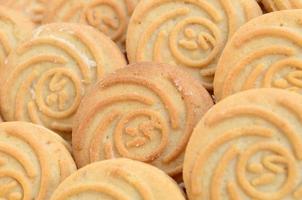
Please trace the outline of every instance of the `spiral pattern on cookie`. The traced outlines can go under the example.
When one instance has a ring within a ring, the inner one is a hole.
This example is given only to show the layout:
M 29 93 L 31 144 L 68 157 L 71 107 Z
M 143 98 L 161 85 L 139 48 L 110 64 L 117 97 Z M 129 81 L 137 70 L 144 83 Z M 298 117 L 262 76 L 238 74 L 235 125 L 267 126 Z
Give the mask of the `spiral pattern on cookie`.
M 301 93 L 302 84 L 301 79 L 302 61 L 299 57 L 301 53 L 302 38 L 300 33 L 293 27 L 300 27 L 298 19 L 302 16 L 300 11 L 281 11 L 277 13 L 273 13 L 266 15 L 247 24 L 238 31 L 224 51 L 217 69 L 214 85 L 215 95 L 220 99 L 237 92 L 254 88 L 271 87 L 290 90 Z M 289 24 L 293 19 L 294 23 L 293 26 Z M 255 27 L 256 23 L 260 27 Z M 260 45 L 255 45 L 258 41 Z M 227 59 L 231 62 L 226 62 Z
M 55 141 L 49 134 L 54 134 L 41 127 L 35 127 L 35 125 L 19 122 L 13 122 L 11 123 L 2 123 L 0 126 L 0 183 L 0 198 L 3 199 L 12 200 L 49 199 L 55 187 L 59 185 L 59 183 L 73 172 L 75 171 L 75 165 L 72 160 L 71 156 L 65 148 L 59 141 Z M 54 150 L 54 148 L 49 148 L 47 145 L 59 146 L 55 149 L 62 154 L 59 159 Z M 52 157 L 52 161 L 48 160 L 51 155 Z
M 302 126 L 302 114 L 301 116 L 302 104 L 298 100 L 302 100 L 299 95 L 286 91 L 274 89 L 260 89 L 237 94 L 222 101 L 207 114 L 195 130 L 191 139 L 186 157 L 189 164 L 185 168 L 185 180 L 187 188 L 192 199 L 223 199 L 222 193 L 231 199 L 298 199 L 302 198 L 301 162 L 302 158 L 301 150 L 302 140 L 301 130 Z M 195 141 L 201 141 L 199 145 Z M 194 156 L 189 156 L 194 152 Z
M 72 120 L 86 89 L 100 78 L 116 69 L 125 66 L 125 61 L 118 49 L 111 41 L 98 33 L 88 31 L 93 31 L 89 27 L 69 24 L 56 24 L 52 25 L 47 25 L 37 30 L 33 37 L 28 41 L 19 46 L 14 56 L 9 59 L 9 65 L 13 67 L 7 70 L 1 79 L 5 81 L 5 86 L 1 94 L 10 93 L 8 97 L 3 97 L 3 103 L 4 117 L 8 120 L 30 121 L 42 125 L 59 132 L 70 133 Z M 5 110 L 9 104 L 11 106 L 11 110 Z M 104 47 L 108 48 L 105 54 Z M 14 87 L 14 92 L 7 92 L 13 89 Z M 84 27 L 87 31 L 80 29 Z M 108 63 L 111 59 L 115 60 Z M 98 37 L 97 41 L 94 37 Z
M 45 20 L 49 22 L 54 21 L 73 22 L 77 22 L 89 25 L 94 27 L 108 36 L 113 40 L 119 44 L 120 46 L 124 46 L 125 38 L 125 34 L 127 30 L 128 21 L 135 7 L 139 0 L 91 0 L 87 1 L 69 0 L 58 0 L 53 3 L 53 7 L 49 10 L 47 20 Z
M 59 200 L 64 200 L 72 197 L 73 196 L 78 196 L 89 192 L 93 192 L 103 194 L 110 197 L 114 199 L 128 200 L 132 199 L 128 195 L 121 191 L 115 186 L 109 183 L 100 183 L 97 182 L 93 183 L 85 184 L 87 183 L 79 184 L 73 187 L 71 187 L 66 191 L 59 195 L 56 199 Z M 148 200 L 155 200 L 152 193 L 146 184 L 142 179 L 138 177 L 133 175 L 133 174 L 126 170 L 121 169 L 112 167 L 105 169 L 109 176 L 116 181 L 126 182 L 129 186 L 136 190 L 141 199 Z
M 206 103 L 199 108 L 192 102 L 193 93 L 195 89 L 191 90 L 187 84 L 180 78 L 170 72 L 163 78 L 159 71 L 155 72 L 159 77 L 157 81 L 152 80 L 144 75 L 136 76 L 134 72 L 128 75 L 123 75 L 122 71 L 115 76 L 105 79 L 93 93 L 100 96 L 99 100 L 93 103 L 89 101 L 96 97 L 87 95 L 87 100 L 82 103 L 82 107 L 78 113 L 78 124 L 75 128 L 73 134 L 73 143 L 77 162 L 81 166 L 100 160 L 123 157 L 150 163 L 159 166 L 172 175 L 176 175 L 180 173 L 181 169 L 181 164 L 177 164 L 183 157 L 183 153 L 192 131 L 194 124 L 198 121 L 198 116 L 205 112 L 197 109 L 207 109 L 211 103 Z M 172 92 L 167 93 L 161 83 L 166 85 Z M 85 105 L 93 105 L 85 109 Z M 210 102 L 210 98 L 205 98 Z M 193 101 L 196 102 L 199 97 Z M 163 74 L 167 73 L 163 70 Z
M 49 0 L 6 0 L 4 4 L 3 2 L 4 5 L 18 10 L 29 16 L 34 23 L 39 24 L 43 21 L 46 13 Z
M 184 2 L 179 0 L 175 1 L 169 0 L 162 0 L 153 2 L 147 1 L 142 1 L 135 11 L 130 23 L 128 33 L 127 51 L 130 62 L 145 61 L 154 61 L 182 66 L 196 77 L 198 77 L 207 88 L 211 88 L 216 65 L 218 59 L 228 39 L 242 23 L 242 21 L 248 21 L 261 12 L 256 2 L 250 1 L 241 2 L 239 8 L 235 8 L 235 1 L 226 0 L 204 1 L 194 1 L 192 0 Z M 238 13 L 241 13 L 243 19 L 238 20 Z M 227 30 L 226 32 L 221 30 Z
M 159 170 L 149 165 L 136 161 L 125 159 L 116 159 L 94 163 L 86 167 L 81 169 L 63 182 L 57 189 L 51 199 L 52 200 L 86 199 L 88 198 L 103 199 L 107 198 L 123 200 L 139 199 L 146 200 L 154 200 L 158 199 L 167 200 L 172 199 L 185 200 L 177 186 L 169 177 Z M 160 187 L 165 184 L 165 188 Z

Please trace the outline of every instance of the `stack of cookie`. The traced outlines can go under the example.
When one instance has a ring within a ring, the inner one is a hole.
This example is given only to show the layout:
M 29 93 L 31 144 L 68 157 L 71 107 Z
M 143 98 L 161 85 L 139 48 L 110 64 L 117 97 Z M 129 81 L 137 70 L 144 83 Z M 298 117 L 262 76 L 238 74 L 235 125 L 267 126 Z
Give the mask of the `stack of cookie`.
M 98 199 L 113 200 L 226 200 L 230 199 L 261 200 L 302 199 L 302 8 L 302 0 L 0 0 L 0 113 L 1 117 L 0 130 L 0 200 L 91 200 Z

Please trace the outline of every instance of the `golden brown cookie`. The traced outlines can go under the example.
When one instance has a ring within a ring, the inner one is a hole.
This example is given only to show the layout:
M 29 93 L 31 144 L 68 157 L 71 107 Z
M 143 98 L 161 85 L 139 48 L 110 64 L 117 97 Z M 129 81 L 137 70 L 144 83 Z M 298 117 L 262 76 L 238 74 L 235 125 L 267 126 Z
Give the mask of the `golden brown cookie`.
M 67 177 L 76 170 L 75 164 L 70 154 L 64 145 L 66 145 L 63 139 L 54 133 L 47 129 L 33 124 L 22 122 L 7 122 L 5 123 L 0 123 L 0 199 L 17 200 L 29 200 L 33 199 L 40 200 L 49 200 L 53 192 L 60 183 Z
M 302 179 L 301 175 L 302 169 L 301 165 L 302 155 L 302 96 L 292 92 L 279 89 L 268 88 L 251 90 L 236 94 L 225 99 L 218 103 L 207 113 L 196 127 L 188 145 L 186 152 L 184 166 L 184 179 L 186 187 L 190 200 L 211 199 L 240 199 L 244 200 L 257 199 L 265 200 L 282 199 L 302 199 Z
M 298 9 L 302 8 L 302 0 L 258 0 L 258 1 L 263 7 L 266 12 L 270 12 L 282 10 L 293 9 Z
M 22 14 L 3 6 L 0 6 L 0 65 L 1 67 L 4 63 L 6 58 L 11 51 L 22 41 L 31 36 L 31 31 L 33 30 L 34 26 L 31 22 L 27 17 L 22 15 Z
M 78 166 L 81 167 L 96 161 L 121 157 L 124 157 L 149 163 L 159 167 L 170 175 L 175 176 L 181 173 L 184 153 L 185 148 L 194 127 L 201 117 L 213 104 L 211 97 L 203 87 L 195 80 L 185 73 L 165 64 L 145 63 L 134 64 L 106 77 L 90 90 L 83 100 L 75 118 L 73 129 L 73 152 Z
M 99 199 L 133 200 L 185 200 L 185 199 L 181 191 L 173 180 L 162 171 L 150 165 L 136 161 L 125 159 L 115 159 L 94 163 L 83 168 L 78 171 L 65 180 L 57 189 L 51 198 L 51 200 L 76 200 Z
M 0 1 L 0 5 L 3 5 L 17 10 L 24 13 L 26 15 L 30 17 L 33 22 L 37 25 L 41 24 L 44 18 L 49 5 L 51 4 L 52 0 L 6 0 L 2 1 L 4 2 Z
M 88 26 L 84 25 L 62 23 L 45 25 L 37 29 L 29 40 L 23 43 L 11 54 L 5 67 L 0 76 L 1 88 L 1 111 L 5 120 L 10 121 L 28 121 L 43 125 L 50 129 L 60 133 L 67 133 L 66 137 L 71 136 L 71 127 L 74 115 L 86 90 L 99 79 L 119 68 L 126 66 L 125 58 L 116 45 L 108 38 L 99 32 Z
M 218 59 L 229 37 L 231 37 L 238 28 L 246 22 L 251 19 L 263 13 L 255 0 L 210 0 L 204 1 L 189 0 L 185 1 L 181 0 L 158 0 L 154 1 L 146 0 L 142 0 L 137 7 L 130 21 L 127 36 L 127 52 L 130 63 L 144 61 L 155 61 L 174 65 L 178 65 L 198 79 L 207 89 L 212 89 L 213 77 Z
M 240 91 L 253 88 L 270 87 L 292 90 L 302 94 L 302 86 L 300 78 L 301 77 L 302 61 L 301 57 L 302 53 L 301 49 L 302 45 L 302 10 L 289 10 L 270 13 L 253 20 L 239 29 L 230 41 L 224 50 L 217 67 L 214 83 L 214 92 L 217 99 L 220 100 L 225 97 Z
M 128 24 L 129 19 L 135 7 L 139 0 L 55 0 L 50 4 L 52 5 L 48 11 L 46 16 L 45 22 L 73 22 L 86 24 L 94 27 L 100 31 L 104 33 L 117 43 L 123 51 L 125 48 L 125 44 L 126 32 Z

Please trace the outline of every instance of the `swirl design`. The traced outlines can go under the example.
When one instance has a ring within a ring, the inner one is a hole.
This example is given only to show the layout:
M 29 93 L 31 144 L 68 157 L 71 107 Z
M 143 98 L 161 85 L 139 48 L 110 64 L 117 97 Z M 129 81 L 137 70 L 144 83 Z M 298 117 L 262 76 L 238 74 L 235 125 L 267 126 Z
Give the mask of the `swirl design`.
M 52 133 L 43 128 L 37 127 L 31 124 L 15 122 L 10 123 L 4 123 L 0 125 L 1 132 L 0 137 L 0 190 L 0 198 L 3 199 L 12 200 L 49 199 L 54 187 L 58 185 L 61 181 L 75 171 L 75 165 L 67 149 L 56 139 Z M 52 148 L 45 145 L 47 143 L 53 145 Z M 42 137 L 39 136 L 39 140 L 36 139 L 38 132 Z M 51 156 L 52 160 L 46 159 Z M 51 167 L 51 165 L 57 166 L 55 168 Z M 55 153 L 55 151 L 59 152 L 60 154 Z
M 285 17 L 293 15 L 291 11 L 283 11 L 277 15 L 285 18 L 282 22 L 278 20 L 276 14 L 272 13 L 268 16 L 264 16 L 250 24 L 245 25 L 234 37 L 229 46 L 224 51 L 216 72 L 217 76 L 217 79 L 214 84 L 215 95 L 220 99 L 237 92 L 254 88 L 271 87 L 289 90 L 301 93 L 301 77 L 302 62 L 299 56 L 302 43 L 302 36 L 293 28 L 287 26 Z M 255 24 L 260 25 L 263 19 L 271 18 L 272 20 L 266 24 L 264 24 L 260 27 L 256 27 L 250 28 Z M 262 42 L 262 45 L 254 46 L 256 40 Z M 225 63 L 226 59 L 231 60 L 232 58 L 236 58 L 236 60 Z M 301 13 L 294 13 L 301 16 Z M 248 28 L 249 32 L 245 32 Z M 245 49 L 243 54 L 243 49 Z
M 200 80 L 207 88 L 211 89 L 217 61 L 228 39 L 241 25 L 243 21 L 247 21 L 261 13 L 261 11 L 256 2 L 250 1 L 242 1 L 239 8 L 235 8 L 235 2 L 228 0 L 216 0 L 212 2 L 206 1 L 195 1 L 191 0 L 184 3 L 183 1 L 162 0 L 157 2 L 142 1 L 133 16 L 129 25 L 127 48 L 128 55 L 130 62 L 149 61 L 156 61 L 162 63 L 167 63 L 181 66 Z M 166 9 L 169 12 L 161 12 Z M 228 30 L 226 33 L 220 30 Z M 238 13 L 241 13 L 240 18 Z
M 192 199 L 222 199 L 221 194 L 225 194 L 231 199 L 283 199 L 287 198 L 292 199 L 299 199 L 302 197 L 301 186 L 300 169 L 299 164 L 302 158 L 301 150 L 302 140 L 300 132 L 302 125 L 302 117 L 300 113 L 302 105 L 295 100 L 300 99 L 302 100 L 300 96 L 286 91 L 271 89 L 262 89 L 249 91 L 241 94 L 235 95 L 217 104 L 213 111 L 208 113 L 199 125 L 193 134 L 192 140 L 199 141 L 206 141 L 206 144 L 194 144 L 190 141 L 191 146 L 186 154 L 190 163 L 187 169 L 185 165 L 186 186 Z M 261 94 L 261 101 L 259 98 L 252 103 L 247 103 L 250 98 L 256 98 Z M 196 156 L 192 159 L 189 154 L 197 150 Z M 189 168 L 191 171 L 190 175 L 188 172 Z M 206 175 L 210 170 L 212 173 Z M 236 99 L 236 106 L 233 99 Z M 268 101 L 271 106 L 267 106 Z M 296 122 L 298 126 L 293 126 Z M 203 176 L 204 180 L 199 179 Z M 205 134 L 203 137 L 200 133 Z
M 13 0 L 6 0 L 3 4 L 14 9 L 17 9 L 30 17 L 32 21 L 38 25 L 41 24 L 44 19 L 46 14 L 46 10 L 48 5 L 48 0 L 17 0 L 19 1 Z
M 171 175 L 178 175 L 181 171 L 181 165 L 177 164 L 183 157 L 183 153 L 192 131 L 195 124 L 199 118 L 212 104 L 210 97 L 206 94 L 206 98 L 198 96 L 193 100 L 193 93 L 199 94 L 194 85 L 192 87 L 183 82 L 181 75 L 173 75 L 168 71 L 167 78 L 161 77 L 160 72 L 155 72 L 160 78 L 155 82 L 144 75 L 139 76 L 129 75 L 124 76 L 123 73 L 128 73 L 121 71 L 116 73 L 118 75 L 104 80 L 99 87 L 95 89 L 81 105 L 93 105 L 88 108 L 80 108 L 78 112 L 78 120 L 79 124 L 74 128 L 73 137 L 74 152 L 78 165 L 81 166 L 100 160 L 122 157 L 129 158 L 153 164 L 163 169 Z M 164 82 L 171 91 L 168 95 L 165 89 L 159 85 Z M 96 102 L 89 102 L 95 98 L 94 94 L 100 97 Z M 196 102 L 200 101 L 198 104 L 192 105 L 192 101 Z M 149 67 L 154 69 L 154 66 L 143 65 Z M 179 83 L 175 79 L 180 79 Z
M 3 77 L 6 86 L 2 92 L 3 95 L 14 88 L 18 88 L 8 96 L 3 98 L 4 117 L 8 120 L 28 121 L 43 125 L 51 129 L 61 133 L 71 133 L 71 125 L 74 115 L 85 92 L 85 89 L 95 82 L 105 74 L 125 65 L 125 62 L 121 54 L 111 41 L 101 35 L 96 35 L 103 40 L 94 41 L 94 35 L 90 33 L 90 28 L 84 33 L 80 25 L 70 25 L 64 24 L 63 28 L 59 25 L 48 25 L 44 27 L 29 41 L 19 46 L 14 57 L 9 60 L 9 64 L 13 67 L 7 71 Z M 112 48 L 111 54 L 121 56 L 106 66 L 103 64 L 113 55 L 106 55 L 103 50 L 104 46 Z M 6 107 L 14 109 L 5 111 Z
M 89 197 L 100 198 L 109 197 L 113 199 L 128 200 L 136 198 L 144 200 L 152 200 L 159 199 L 158 192 L 166 190 L 162 188 L 153 180 L 146 174 L 150 173 L 160 177 L 167 185 L 167 190 L 173 192 L 174 199 L 182 200 L 184 199 L 176 185 L 175 185 L 175 191 L 171 190 L 171 185 L 175 184 L 171 180 L 167 180 L 167 177 L 160 173 L 155 169 L 142 163 L 123 159 L 118 159 L 109 161 L 94 163 L 84 168 L 73 175 L 71 177 L 77 178 L 73 180 L 69 178 L 60 185 L 50 200 L 64 200 L 71 199 L 74 197 L 80 197 L 85 198 Z M 85 182 L 81 182 L 83 180 L 82 174 L 85 174 Z M 160 199 L 166 199 L 165 195 L 161 195 Z
M 259 4 L 260 2 L 263 6 L 265 10 L 265 11 L 270 12 L 282 10 L 295 9 L 297 9 L 302 8 L 302 1 L 300 0 L 259 0 Z
M 89 25 L 94 27 L 108 36 L 118 44 L 124 49 L 125 37 L 126 32 L 129 19 L 133 12 L 135 7 L 139 0 L 121 0 L 123 1 L 115 0 L 84 0 L 80 1 L 76 0 L 56 0 L 54 4 L 53 8 L 49 10 L 47 22 L 55 21 L 62 22 L 77 22 Z

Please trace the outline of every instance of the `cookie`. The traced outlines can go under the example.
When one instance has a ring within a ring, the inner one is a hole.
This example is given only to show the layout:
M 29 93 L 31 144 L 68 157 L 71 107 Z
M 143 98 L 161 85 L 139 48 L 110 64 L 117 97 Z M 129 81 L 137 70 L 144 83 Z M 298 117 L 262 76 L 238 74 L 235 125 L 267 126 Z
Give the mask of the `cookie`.
M 32 30 L 33 30 L 34 26 L 29 19 L 16 11 L 10 9 L 2 6 L 0 6 L 0 66 L 2 66 L 5 62 L 5 60 L 8 55 L 18 44 L 19 43 L 29 37 Z
M 116 160 L 111 160 L 94 163 L 81 169 L 62 182 L 51 198 L 51 200 L 68 200 L 105 199 L 134 200 L 179 200 L 185 200 L 185 199 L 181 191 L 173 180 L 163 172 L 156 168 L 140 162 L 126 159 L 114 159 Z
M 67 177 L 76 170 L 75 164 L 70 154 L 64 145 L 66 145 L 63 139 L 54 133 L 47 129 L 33 124 L 22 122 L 7 122 L 0 124 L 0 199 L 6 199 L 17 200 L 26 199 L 49 200 L 53 192 L 60 183 Z
M 258 0 L 261 5 L 263 5 L 264 10 L 267 12 L 272 12 L 282 10 L 294 9 L 298 9 L 302 8 L 302 0 Z
M 74 121 L 73 132 L 73 152 L 78 166 L 81 167 L 93 162 L 108 159 L 123 157 L 150 163 L 160 168 L 172 176 L 178 176 L 182 171 L 182 167 L 184 152 L 187 143 L 194 127 L 201 117 L 213 104 L 211 97 L 203 87 L 195 80 L 185 73 L 165 64 L 145 63 L 131 65 L 112 74 L 103 79 L 93 88 L 87 94 L 84 98 L 80 106 Z
M 263 13 L 255 0 L 209 0 L 205 1 L 187 0 L 160 0 L 154 1 L 146 0 L 142 0 L 136 8 L 130 21 L 127 36 L 127 52 L 130 63 L 144 61 L 155 61 L 179 66 L 198 79 L 207 89 L 212 89 L 213 77 L 218 59 L 229 37 L 231 37 L 237 29 L 247 21 Z
M 225 97 L 240 91 L 254 88 L 271 87 L 291 90 L 302 93 L 300 80 L 301 74 L 302 61 L 300 58 L 302 54 L 301 48 L 302 44 L 302 30 L 301 26 L 302 10 L 289 10 L 270 13 L 253 20 L 239 29 L 223 51 L 222 55 L 217 67 L 214 83 L 214 92 L 218 101 Z
M 125 44 L 126 32 L 128 24 L 129 19 L 133 12 L 135 7 L 139 0 L 54 0 L 50 9 L 48 10 L 47 15 L 45 22 L 73 22 L 86 24 L 94 27 L 108 36 L 118 44 L 123 51 L 125 48 Z
M 284 90 L 272 88 L 266 88 L 264 89 L 256 89 L 238 93 L 223 100 L 214 106 L 203 118 L 194 130 L 186 151 L 184 166 L 184 179 L 188 195 L 190 200 L 205 199 L 240 199 L 244 200 L 253 199 L 271 200 L 274 199 L 302 199 L 302 193 L 301 163 L 302 155 L 302 119 L 301 115 L 302 107 L 302 96 L 292 92 Z
M 0 1 L 0 5 L 3 5 L 17 10 L 24 13 L 26 15 L 30 17 L 32 21 L 33 22 L 37 25 L 40 25 L 41 23 L 44 19 L 46 12 L 47 9 L 51 1 L 49 0 L 5 0 L 4 2 Z
M 112 72 L 126 65 L 125 58 L 116 45 L 108 38 L 104 35 L 90 27 L 85 25 L 59 23 L 46 25 L 36 29 L 31 38 L 27 41 L 19 45 L 15 51 L 9 56 L 8 61 L 3 71 L 0 75 L 1 91 L 1 110 L 3 118 L 7 121 L 27 121 L 42 125 L 56 132 L 61 133 L 65 138 L 71 137 L 72 122 L 76 111 L 86 90 L 98 80 L 107 74 Z

